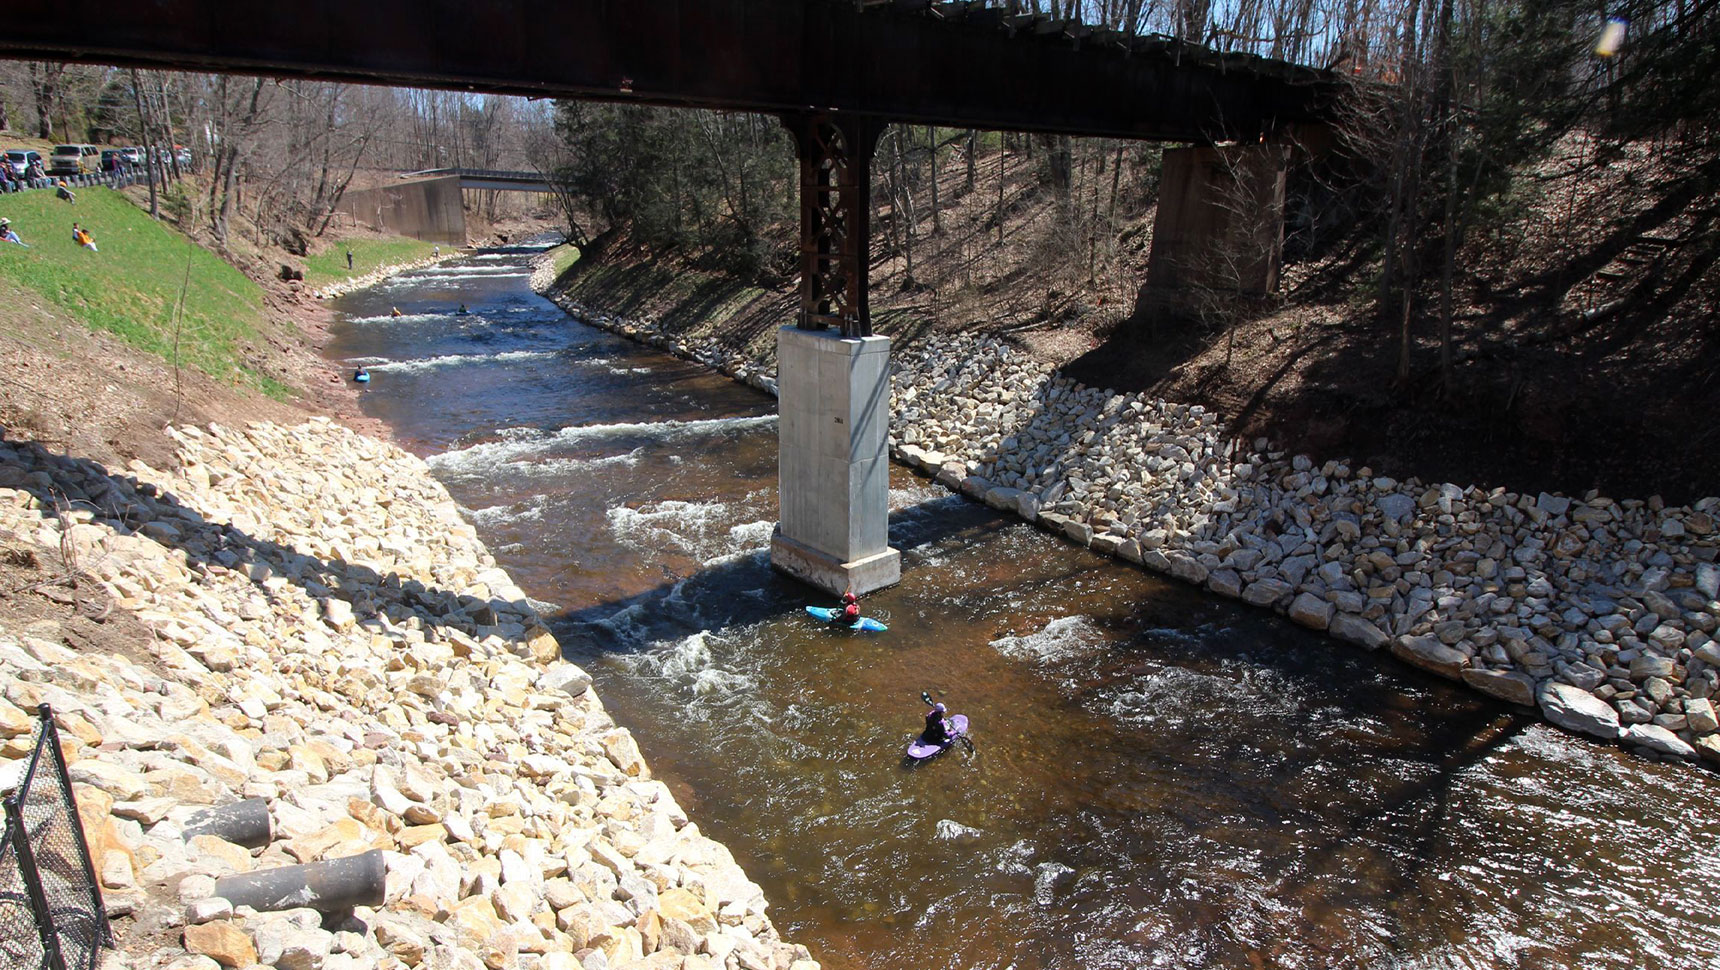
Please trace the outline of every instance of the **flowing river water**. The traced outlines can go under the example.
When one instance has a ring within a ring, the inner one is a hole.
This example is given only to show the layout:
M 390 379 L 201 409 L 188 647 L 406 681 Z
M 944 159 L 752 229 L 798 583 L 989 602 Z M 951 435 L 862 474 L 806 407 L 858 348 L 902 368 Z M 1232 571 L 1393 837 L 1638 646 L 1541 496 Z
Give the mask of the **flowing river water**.
M 726 844 L 765 891 L 777 927 L 833 970 L 1203 967 L 1227 968 L 1720 967 L 1720 780 L 1700 768 L 1652 763 L 1573 736 L 1391 660 L 1310 634 L 1285 621 L 1082 550 L 896 468 L 891 474 L 891 544 L 903 552 L 903 583 L 864 599 L 864 611 L 891 624 L 884 635 L 830 631 L 800 609 L 829 601 L 768 568 L 767 550 L 775 513 L 775 399 L 576 321 L 528 289 L 530 250 L 510 248 L 443 263 L 342 298 L 331 357 L 371 369 L 363 406 L 433 467 L 504 567 L 539 604 L 570 658 L 592 672 L 604 701 L 706 832 Z M 922 688 L 972 718 L 975 748 L 906 769 L 900 752 L 923 718 Z

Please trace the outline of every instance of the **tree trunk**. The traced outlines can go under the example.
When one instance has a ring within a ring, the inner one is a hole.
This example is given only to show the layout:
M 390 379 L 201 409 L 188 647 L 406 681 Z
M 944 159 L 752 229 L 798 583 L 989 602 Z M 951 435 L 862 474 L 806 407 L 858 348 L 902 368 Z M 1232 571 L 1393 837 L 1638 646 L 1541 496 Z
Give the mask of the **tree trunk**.
M 37 118 L 37 137 L 50 141 L 54 140 L 53 112 L 58 95 L 60 77 L 66 68 L 64 64 L 56 64 L 29 62 L 29 74 Z
M 261 95 L 265 82 L 262 77 L 254 80 L 246 116 L 234 130 L 226 131 L 223 143 L 223 152 L 226 158 L 220 205 L 216 218 L 214 234 L 218 244 L 225 245 L 228 235 L 231 215 L 238 197 L 237 174 L 241 142 L 249 137 L 260 113 Z
M 977 129 L 969 129 L 967 138 L 966 159 L 966 177 L 965 188 L 967 192 L 971 192 L 975 189 L 976 179 Z
M 934 236 L 941 236 L 944 232 L 940 208 L 939 190 L 938 145 L 935 126 L 928 126 L 927 131 L 930 154 L 930 199 Z
M 142 95 L 142 82 L 137 70 L 132 68 L 131 73 L 135 106 L 138 114 L 140 131 L 143 135 L 144 147 L 145 167 L 149 190 L 151 218 L 159 221 L 160 217 L 156 178 L 153 165 L 148 161 L 154 153 L 154 143 L 150 124 L 144 110 Z
M 1450 46 L 1454 0 L 1441 0 L 1435 69 L 1439 72 L 1436 102 L 1439 119 L 1438 133 L 1444 142 L 1446 168 L 1439 312 L 1440 368 L 1441 386 L 1448 395 L 1453 389 L 1453 286 L 1457 245 L 1458 135 L 1453 105 L 1455 75 Z
M 160 99 L 160 110 L 154 113 L 161 137 L 160 142 L 167 159 L 167 169 L 176 183 L 182 179 L 183 174 L 180 168 L 174 142 L 169 98 L 167 94 L 164 74 L 157 73 L 157 86 Z
M 911 190 L 907 182 L 907 166 L 903 144 L 905 125 L 896 125 L 894 144 L 897 166 L 903 177 L 898 179 L 901 199 L 898 211 L 903 228 L 904 278 L 903 289 L 911 289 L 918 285 L 914 275 L 914 241 L 916 233 L 916 218 L 913 209 Z

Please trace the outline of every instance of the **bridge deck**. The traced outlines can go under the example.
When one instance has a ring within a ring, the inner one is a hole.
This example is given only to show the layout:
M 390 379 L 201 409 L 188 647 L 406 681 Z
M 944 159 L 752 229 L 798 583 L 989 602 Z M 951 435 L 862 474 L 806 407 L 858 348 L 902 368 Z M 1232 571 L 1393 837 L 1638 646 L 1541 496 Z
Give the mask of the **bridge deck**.
M 1161 37 L 1135 37 L 1082 24 L 963 3 L 825 0 L 569 0 L 548 4 L 514 0 L 304 0 L 291 4 L 237 4 L 226 0 L 178 0 L 170 4 L 116 4 L 92 18 L 75 5 L 51 4 L 10 22 L 0 37 L 0 56 L 108 63 L 778 113 L 825 109 L 924 124 L 1186 141 L 1255 137 L 1297 122 L 1321 120 L 1330 83 L 1324 72 L 1247 55 L 1221 54 Z

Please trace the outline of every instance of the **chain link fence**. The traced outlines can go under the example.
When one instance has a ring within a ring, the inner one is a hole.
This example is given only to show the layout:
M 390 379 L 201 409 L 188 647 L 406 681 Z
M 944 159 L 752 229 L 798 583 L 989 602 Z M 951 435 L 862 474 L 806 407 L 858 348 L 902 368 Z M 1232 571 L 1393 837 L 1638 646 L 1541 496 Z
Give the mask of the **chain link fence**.
M 112 937 L 49 705 L 41 705 L 32 754 L 0 782 L 0 792 L 4 793 L 5 827 L 0 836 L 0 970 L 93 970 L 103 947 L 112 947 Z

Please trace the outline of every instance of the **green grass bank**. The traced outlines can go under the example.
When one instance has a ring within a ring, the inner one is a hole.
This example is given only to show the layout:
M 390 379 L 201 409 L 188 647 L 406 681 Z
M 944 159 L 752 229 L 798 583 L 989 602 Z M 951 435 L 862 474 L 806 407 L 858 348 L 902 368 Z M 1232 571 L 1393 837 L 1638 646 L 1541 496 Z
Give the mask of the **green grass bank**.
M 267 322 L 263 290 L 231 265 L 164 224 L 156 222 L 123 195 L 104 188 L 77 189 L 75 205 L 46 190 L 0 196 L 0 216 L 7 217 L 28 248 L 0 242 L 0 279 L 93 329 L 106 330 L 131 345 L 173 363 L 190 366 L 225 384 L 248 386 L 280 401 L 290 395 L 286 386 L 246 363 L 246 345 L 259 338 Z M 73 221 L 91 231 L 97 251 L 81 248 L 72 239 Z
M 388 239 L 357 238 L 349 240 L 337 239 L 327 242 L 325 250 L 305 258 L 305 282 L 313 288 L 369 274 L 384 267 L 414 262 L 431 256 L 436 244 L 410 239 Z M 348 270 L 346 254 L 349 250 L 353 254 L 352 268 Z

